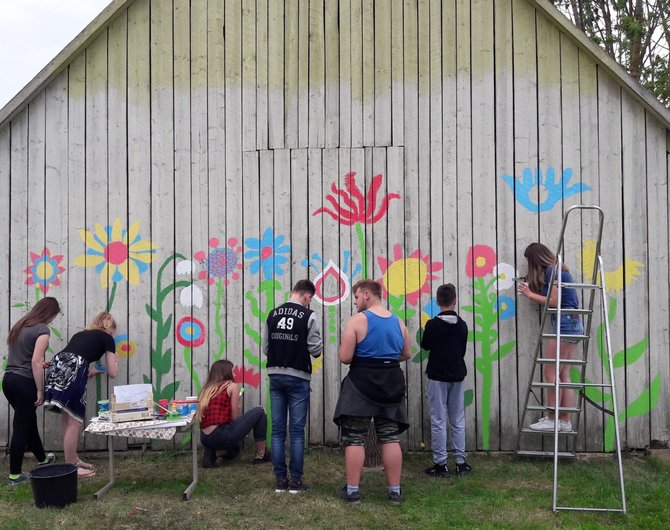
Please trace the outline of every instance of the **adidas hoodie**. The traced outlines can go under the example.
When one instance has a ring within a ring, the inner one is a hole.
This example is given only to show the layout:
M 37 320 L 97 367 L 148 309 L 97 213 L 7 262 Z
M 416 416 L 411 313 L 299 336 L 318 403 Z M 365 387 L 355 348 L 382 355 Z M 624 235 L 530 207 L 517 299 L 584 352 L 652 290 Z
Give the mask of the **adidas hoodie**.
M 468 328 L 464 320 L 460 318 L 455 311 L 443 311 L 427 322 L 421 341 L 421 348 L 429 351 L 429 355 L 426 372 L 429 379 L 445 382 L 462 382 L 467 374 L 464 358 L 466 352 Z

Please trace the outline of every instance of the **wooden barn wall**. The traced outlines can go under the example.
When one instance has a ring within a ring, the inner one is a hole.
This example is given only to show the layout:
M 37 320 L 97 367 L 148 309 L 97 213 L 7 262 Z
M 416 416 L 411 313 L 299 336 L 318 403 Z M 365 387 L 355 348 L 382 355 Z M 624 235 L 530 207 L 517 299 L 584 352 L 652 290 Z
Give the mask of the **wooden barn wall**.
M 584 52 L 524 0 L 327 0 L 137 0 L 12 121 L 0 129 L 0 337 L 41 296 L 57 296 L 64 310 L 52 326 L 51 349 L 54 353 L 97 312 L 109 308 L 120 323 L 116 343 L 123 365 L 116 382 L 98 378 L 89 385 L 89 410 L 117 384 L 151 382 L 157 398 L 197 394 L 213 361 L 226 358 L 234 362 L 236 379 L 245 385 L 244 408 L 268 404 L 268 387 L 259 334 L 269 309 L 286 299 L 295 280 L 309 276 L 319 288 L 313 304 L 324 329 L 325 355 L 314 363 L 309 431 L 310 444 L 334 443 L 338 433 L 331 419 L 345 369 L 336 359 L 341 331 L 353 310 L 350 286 L 365 276 L 383 281 L 385 303 L 407 323 L 413 343 L 412 359 L 405 366 L 410 427 L 402 442 L 410 449 L 430 442 L 426 400 L 425 354 L 416 344 L 426 320 L 436 312 L 434 290 L 445 281 L 458 285 L 459 309 L 472 331 L 467 354 L 467 448 L 513 450 L 538 331 L 539 310 L 517 296 L 509 278 L 525 270 L 523 249 L 534 240 L 556 247 L 562 213 L 574 203 L 600 204 L 606 215 L 603 244 L 623 439 L 628 446 L 644 447 L 653 439 L 669 440 L 668 160 L 665 127 Z M 584 215 L 567 228 L 567 260 L 577 277 L 587 279 L 593 262 L 594 218 Z M 580 420 L 578 450 L 597 451 L 613 448 L 613 420 L 590 407 Z M 46 446 L 60 449 L 59 422 L 49 413 L 39 413 Z M 12 412 L 3 397 L 0 406 L 0 445 L 8 445 Z M 594 339 L 587 376 L 598 382 L 605 371 Z M 104 448 L 103 438 L 85 435 L 82 443 L 86 449 Z

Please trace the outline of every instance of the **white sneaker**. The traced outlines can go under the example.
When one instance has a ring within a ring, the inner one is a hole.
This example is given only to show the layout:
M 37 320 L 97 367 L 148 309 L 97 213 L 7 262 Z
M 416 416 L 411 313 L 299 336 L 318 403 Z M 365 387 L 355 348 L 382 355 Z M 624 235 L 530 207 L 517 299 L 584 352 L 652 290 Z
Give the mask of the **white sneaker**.
M 573 430 L 571 421 L 569 420 L 565 421 L 563 420 L 559 420 L 559 430 L 563 432 L 567 431 L 571 431 Z
M 545 416 L 541 418 L 535 423 L 529 426 L 530 429 L 536 431 L 553 431 L 555 427 L 554 426 L 555 424 L 553 420 Z

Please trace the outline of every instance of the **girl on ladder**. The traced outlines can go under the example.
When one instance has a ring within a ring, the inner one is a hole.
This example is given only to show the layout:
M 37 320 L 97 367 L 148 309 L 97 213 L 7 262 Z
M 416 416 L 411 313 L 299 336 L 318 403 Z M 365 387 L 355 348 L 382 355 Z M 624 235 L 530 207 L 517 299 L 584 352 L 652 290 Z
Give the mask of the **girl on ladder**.
M 549 285 L 557 259 L 555 255 L 542 243 L 532 243 L 525 249 L 524 256 L 527 260 L 527 282 L 519 282 L 518 293 L 544 307 L 549 296 L 549 307 L 557 307 L 558 291 Z M 570 313 L 561 315 L 560 323 L 561 345 L 560 349 L 561 359 L 573 359 L 578 341 L 568 336 L 584 334 L 581 319 L 577 316 Z M 528 427 L 533 430 L 540 431 L 554 431 L 556 401 L 555 388 L 547 388 L 547 415 Z M 561 296 L 561 309 L 579 309 L 579 300 L 575 288 L 562 287 Z M 569 389 L 564 389 L 559 392 L 558 404 L 561 409 L 573 406 L 574 392 Z M 557 342 L 555 338 L 545 340 L 544 358 L 556 359 Z M 558 415 L 560 431 L 573 431 L 569 413 L 564 411 Z M 544 382 L 555 384 L 555 365 L 547 362 L 544 366 Z M 561 273 L 561 283 L 574 283 L 567 266 L 563 263 Z M 569 382 L 569 365 L 561 364 L 559 375 L 561 382 Z M 552 333 L 556 334 L 559 325 L 556 314 L 551 314 Z

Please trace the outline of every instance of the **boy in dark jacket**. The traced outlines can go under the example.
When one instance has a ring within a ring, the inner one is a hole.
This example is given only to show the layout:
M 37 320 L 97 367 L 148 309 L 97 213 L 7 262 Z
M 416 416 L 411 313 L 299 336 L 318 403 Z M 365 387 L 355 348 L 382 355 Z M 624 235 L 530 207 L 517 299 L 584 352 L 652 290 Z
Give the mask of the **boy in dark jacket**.
M 454 452 L 456 463 L 456 472 L 460 477 L 470 473 L 471 469 L 467 462 L 467 455 L 465 451 L 465 432 L 464 379 L 467 373 L 464 357 L 466 352 L 468 329 L 467 324 L 455 313 L 456 299 L 456 290 L 453 284 L 445 284 L 438 287 L 436 296 L 441 312 L 426 323 L 421 342 L 422 349 L 430 351 L 426 371 L 428 378 L 428 400 L 431 424 L 431 443 L 434 465 L 426 470 L 426 474 L 435 477 L 449 477 L 450 473 L 447 466 L 447 421 L 451 431 L 450 444 Z

